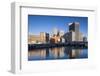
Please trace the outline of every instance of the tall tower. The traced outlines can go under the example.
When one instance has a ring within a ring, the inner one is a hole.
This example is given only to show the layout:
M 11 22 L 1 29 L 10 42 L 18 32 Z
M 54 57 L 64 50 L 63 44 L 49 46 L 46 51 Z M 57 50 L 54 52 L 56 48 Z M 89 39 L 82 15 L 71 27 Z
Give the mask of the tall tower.
M 69 23 L 69 31 L 78 32 L 79 32 L 79 24 L 80 26 L 79 22 L 72 22 L 74 23 Z
M 74 41 L 79 41 L 80 40 L 79 37 L 80 32 L 79 31 L 79 26 L 80 26 L 79 22 L 72 22 L 74 23 L 69 23 L 69 31 L 70 33 L 74 32 L 74 34 L 72 34 L 71 38 L 74 38 Z

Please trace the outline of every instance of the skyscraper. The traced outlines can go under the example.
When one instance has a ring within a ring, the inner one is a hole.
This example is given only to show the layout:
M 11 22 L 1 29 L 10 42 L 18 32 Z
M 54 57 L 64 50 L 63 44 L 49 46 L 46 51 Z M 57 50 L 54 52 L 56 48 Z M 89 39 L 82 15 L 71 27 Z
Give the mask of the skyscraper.
M 79 26 L 80 26 L 79 22 L 72 22 L 74 23 L 70 23 L 69 26 L 69 31 L 72 36 L 71 35 L 72 41 L 80 41 L 80 37 L 79 34 L 80 36 Z M 74 34 L 73 35 L 73 33 L 74 33 Z
M 79 32 L 79 24 L 80 26 L 79 22 L 72 22 L 74 23 L 70 23 L 69 26 L 69 31 L 78 32 Z
M 65 33 L 64 36 L 65 40 L 68 41 L 82 41 L 83 39 L 83 35 L 79 30 L 79 26 L 80 26 L 79 22 L 73 22 L 68 24 L 69 26 L 69 32 Z

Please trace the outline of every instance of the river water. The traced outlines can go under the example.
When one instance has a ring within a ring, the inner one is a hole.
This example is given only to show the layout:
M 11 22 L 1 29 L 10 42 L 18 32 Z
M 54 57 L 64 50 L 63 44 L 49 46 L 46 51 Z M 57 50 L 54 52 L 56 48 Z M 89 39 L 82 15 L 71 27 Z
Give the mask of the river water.
M 54 47 L 56 48 L 52 48 L 40 49 L 36 49 L 28 51 L 28 59 L 29 61 L 38 60 L 49 60 L 62 59 L 79 59 L 88 58 L 88 49 L 75 49 L 74 47 L 74 49 L 70 47 Z

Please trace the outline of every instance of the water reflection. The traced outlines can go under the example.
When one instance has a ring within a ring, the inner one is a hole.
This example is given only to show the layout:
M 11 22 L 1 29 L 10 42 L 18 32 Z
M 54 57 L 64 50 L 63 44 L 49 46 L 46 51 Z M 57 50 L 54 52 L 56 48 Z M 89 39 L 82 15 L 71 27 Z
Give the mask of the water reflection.
M 87 49 L 74 49 L 70 47 L 58 47 L 54 48 L 50 48 L 42 49 L 37 49 L 28 51 L 28 60 L 47 60 L 60 59 L 72 59 L 83 58 L 87 58 L 88 57 L 88 53 Z

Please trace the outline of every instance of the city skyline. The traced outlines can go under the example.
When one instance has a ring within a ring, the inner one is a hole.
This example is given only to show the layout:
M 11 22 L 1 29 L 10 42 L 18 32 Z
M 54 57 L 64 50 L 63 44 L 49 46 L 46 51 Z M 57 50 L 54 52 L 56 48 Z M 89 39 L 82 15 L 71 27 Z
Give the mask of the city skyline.
M 52 16 L 38 15 L 29 15 L 28 18 L 28 30 L 29 34 L 39 35 L 41 31 L 42 32 L 46 32 L 50 34 L 51 34 L 54 28 L 56 28 L 60 30 L 63 30 L 65 33 L 68 32 L 68 26 L 69 28 L 68 23 L 75 22 L 79 22 L 80 24 L 80 30 L 83 34 L 84 36 L 88 37 L 87 34 L 88 29 L 87 31 L 88 27 L 88 18 L 86 17 L 77 17 L 63 16 Z
M 65 16 L 53 16 L 37 15 L 29 15 L 28 18 L 28 59 L 29 61 L 38 60 L 47 60 L 64 59 L 77 59 L 88 58 L 88 41 L 87 37 L 88 25 L 88 17 L 81 17 Z

